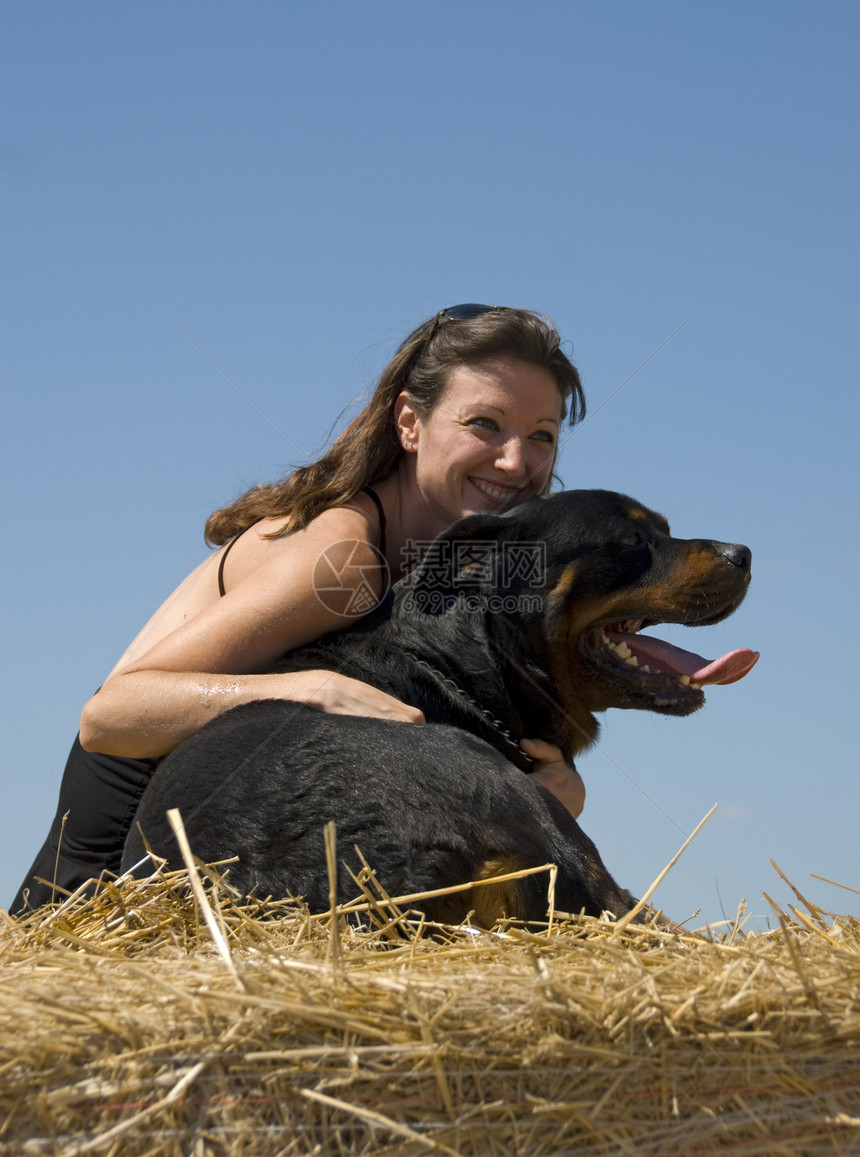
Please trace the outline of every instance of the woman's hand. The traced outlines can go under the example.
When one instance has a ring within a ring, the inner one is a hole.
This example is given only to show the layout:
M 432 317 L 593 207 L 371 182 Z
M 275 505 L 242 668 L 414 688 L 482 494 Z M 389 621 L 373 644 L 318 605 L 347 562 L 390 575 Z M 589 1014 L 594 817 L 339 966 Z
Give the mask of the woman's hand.
M 425 722 L 424 715 L 419 709 L 404 703 L 376 687 L 350 677 L 327 671 L 318 670 L 300 673 L 308 679 L 318 684 L 303 701 L 328 713 L 371 717 L 385 720 L 420 724 Z M 298 698 L 295 691 L 288 697 Z
M 542 740 L 524 739 L 520 745 L 524 752 L 536 761 L 536 766 L 530 775 L 533 779 L 547 789 L 564 805 L 574 818 L 578 818 L 584 809 L 586 791 L 584 783 L 578 772 L 565 762 L 561 750 L 557 747 Z

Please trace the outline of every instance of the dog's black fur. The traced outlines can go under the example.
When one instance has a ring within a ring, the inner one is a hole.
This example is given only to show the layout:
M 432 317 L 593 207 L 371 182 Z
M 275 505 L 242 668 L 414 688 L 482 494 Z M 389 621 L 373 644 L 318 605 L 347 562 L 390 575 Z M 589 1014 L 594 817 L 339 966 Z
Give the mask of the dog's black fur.
M 391 896 L 419 893 L 497 874 L 504 869 L 557 863 L 556 906 L 563 911 L 623 914 L 636 901 L 608 875 L 593 844 L 560 802 L 522 772 L 529 766 L 488 716 L 503 723 L 515 739 L 538 736 L 560 746 L 570 758 L 594 740 L 598 729 L 594 714 L 613 706 L 687 715 L 704 702 L 703 692 L 671 676 L 627 667 L 601 640 L 607 624 L 624 624 L 628 631 L 657 622 L 709 625 L 732 613 L 744 596 L 750 579 L 750 552 L 743 546 L 671 537 L 666 520 L 621 494 L 578 490 L 531 501 L 501 516 L 472 515 L 451 526 L 412 574 L 401 581 L 374 612 L 351 629 L 289 654 L 276 669 L 329 668 L 373 684 L 424 711 L 426 726 L 323 713 L 291 701 L 260 701 L 228 711 L 182 744 L 161 763 L 142 799 L 136 821 L 153 850 L 175 868 L 183 863 L 164 813 L 179 808 L 194 853 L 208 863 L 238 856 L 227 877 L 243 894 L 304 896 L 314 911 L 329 906 L 322 828 L 335 820 L 339 854 L 357 870 L 356 844 Z M 501 915 L 540 921 L 547 911 L 546 877 L 528 876 L 502 888 L 483 888 L 417 904 L 433 920 L 456 921 L 475 909 L 484 924 Z M 535 562 L 535 546 L 545 544 L 544 573 L 507 573 L 516 557 Z M 124 854 L 124 871 L 144 857 L 144 844 L 136 826 Z M 470 553 L 468 543 L 492 544 L 492 565 Z M 357 892 L 341 870 L 339 900 Z M 452 565 L 438 566 L 442 551 L 455 552 Z

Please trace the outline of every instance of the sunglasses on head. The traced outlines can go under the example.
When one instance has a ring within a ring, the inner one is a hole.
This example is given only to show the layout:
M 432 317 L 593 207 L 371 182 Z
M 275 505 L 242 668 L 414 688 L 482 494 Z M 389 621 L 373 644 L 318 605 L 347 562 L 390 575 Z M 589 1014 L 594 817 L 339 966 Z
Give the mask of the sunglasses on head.
M 469 320 L 487 313 L 492 312 L 503 307 L 494 306 L 472 303 L 466 303 L 441 309 L 436 316 L 437 320 L 444 318 L 452 320 Z
M 499 309 L 501 307 L 472 303 L 465 303 L 441 309 L 435 316 L 429 337 L 432 337 L 443 320 L 470 320 Z
M 439 310 L 434 317 L 428 333 L 420 345 L 413 352 L 410 359 L 408 373 L 421 358 L 439 329 L 442 322 L 446 320 L 460 321 L 473 319 L 505 307 L 492 306 L 474 303 L 464 303 Z
M 431 328 L 420 349 L 421 354 L 438 331 L 440 325 L 443 320 L 470 320 L 505 307 L 492 306 L 474 303 L 465 303 L 441 309 L 435 316 Z

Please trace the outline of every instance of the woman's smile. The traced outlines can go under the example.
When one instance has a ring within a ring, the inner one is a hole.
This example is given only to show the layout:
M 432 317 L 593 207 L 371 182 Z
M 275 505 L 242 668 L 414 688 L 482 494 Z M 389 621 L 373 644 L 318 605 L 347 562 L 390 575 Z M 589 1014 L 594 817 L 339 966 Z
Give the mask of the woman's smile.
M 516 499 L 521 495 L 520 501 L 530 496 L 530 492 L 527 486 L 502 485 L 498 482 L 489 482 L 479 478 L 469 477 L 468 481 L 496 504 L 504 504 L 505 508 L 512 505 L 516 505 Z

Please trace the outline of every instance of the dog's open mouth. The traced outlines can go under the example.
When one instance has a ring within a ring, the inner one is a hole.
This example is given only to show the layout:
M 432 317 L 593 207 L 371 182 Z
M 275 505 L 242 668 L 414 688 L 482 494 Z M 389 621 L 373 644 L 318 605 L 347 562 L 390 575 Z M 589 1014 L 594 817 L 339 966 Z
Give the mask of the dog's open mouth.
M 637 699 L 648 697 L 654 706 L 666 709 L 692 710 L 704 700 L 700 690 L 706 685 L 734 683 L 744 677 L 757 662 L 760 653 L 744 648 L 734 650 L 712 661 L 655 637 L 639 634 L 643 627 L 653 625 L 653 621 L 629 619 L 621 622 L 605 623 L 594 626 L 583 636 L 583 653 L 590 664 L 598 668 L 601 674 L 631 697 Z

